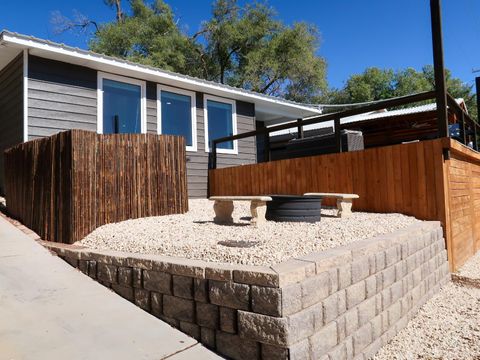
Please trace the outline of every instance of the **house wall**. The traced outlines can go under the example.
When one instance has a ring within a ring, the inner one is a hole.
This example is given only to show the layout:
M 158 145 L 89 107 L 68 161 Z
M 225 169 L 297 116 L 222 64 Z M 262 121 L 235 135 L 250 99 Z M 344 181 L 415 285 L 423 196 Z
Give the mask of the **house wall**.
M 33 56 L 29 56 L 28 73 L 29 73 L 28 86 L 28 140 L 52 135 L 64 130 L 76 129 L 97 131 L 97 89 L 97 74 L 95 70 L 79 66 Z
M 28 107 L 29 111 L 28 128 L 29 140 L 52 135 L 60 131 L 75 129 L 97 131 L 97 70 L 38 57 L 29 56 L 29 74 Z M 197 152 L 187 151 L 187 168 L 189 197 L 203 198 L 207 196 L 208 173 L 208 154 L 205 150 L 205 134 L 203 100 L 203 93 L 196 93 L 197 119 Z M 253 138 L 238 141 L 238 155 L 224 154 L 218 154 L 217 167 L 256 163 L 256 146 Z M 254 104 L 237 101 L 237 133 L 255 130 L 255 111 Z M 147 133 L 157 133 L 157 83 L 147 81 Z
M 207 197 L 208 174 L 208 154 L 205 150 L 205 124 L 203 104 L 203 94 L 197 93 L 196 105 L 197 107 L 197 152 L 191 152 L 187 151 L 187 163 L 188 185 L 189 197 L 202 198 Z M 226 154 L 217 153 L 217 167 L 220 168 L 233 165 L 252 164 L 256 162 L 256 146 L 254 138 L 246 138 L 238 141 L 238 155 Z M 237 133 L 241 133 L 254 130 L 255 129 L 254 104 L 236 101 L 237 115 Z
M 23 141 L 23 52 L 0 71 L 0 194 L 4 194 L 4 158 L 3 154 L 4 150 L 14 145 Z

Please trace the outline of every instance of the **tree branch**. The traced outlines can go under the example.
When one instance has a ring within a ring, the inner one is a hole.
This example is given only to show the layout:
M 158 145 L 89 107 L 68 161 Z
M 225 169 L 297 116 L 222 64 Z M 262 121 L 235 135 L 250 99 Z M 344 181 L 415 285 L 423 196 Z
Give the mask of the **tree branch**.
M 258 91 L 261 93 L 266 93 L 267 90 L 279 79 L 278 76 L 274 76 L 261 90 Z
M 95 26 L 95 32 L 99 32 L 99 27 L 96 21 L 90 19 L 74 9 L 74 20 L 64 16 L 58 11 L 52 12 L 51 17 L 51 22 L 54 26 L 53 30 L 55 34 L 60 34 L 71 30 L 78 29 L 85 32 L 90 25 Z
M 191 39 L 194 40 L 199 36 L 203 34 L 208 32 L 210 30 L 208 29 L 203 29 L 199 31 L 191 36 Z

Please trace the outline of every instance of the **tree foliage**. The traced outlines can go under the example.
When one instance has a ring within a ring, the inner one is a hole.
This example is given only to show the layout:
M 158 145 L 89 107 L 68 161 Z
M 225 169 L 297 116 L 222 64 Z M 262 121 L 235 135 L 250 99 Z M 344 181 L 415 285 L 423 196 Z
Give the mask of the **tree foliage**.
M 235 0 L 219 0 L 214 4 L 212 19 L 204 23 L 200 32 L 205 41 L 204 56 L 209 59 L 213 67 L 208 78 L 217 81 L 263 93 L 280 96 L 299 101 L 310 101 L 324 91 L 327 87 L 325 78 L 326 64 L 323 58 L 317 56 L 316 52 L 319 46 L 319 36 L 317 28 L 305 23 L 297 23 L 290 27 L 275 19 L 275 13 L 273 9 L 264 4 L 257 3 L 240 8 Z
M 271 95 L 281 96 L 298 102 L 339 104 L 365 102 L 406 95 L 434 89 L 434 72 L 432 66 L 425 66 L 420 71 L 410 68 L 402 70 L 382 69 L 375 67 L 367 68 L 363 73 L 352 75 L 343 88 L 327 90 L 325 59 L 317 55 L 321 38 L 317 28 L 301 21 L 288 27 L 278 19 L 273 8 L 264 3 L 255 2 L 241 7 L 236 0 L 214 0 L 211 18 L 203 22 L 196 33 L 189 36 L 179 27 L 179 21 L 169 5 L 164 0 L 101 0 L 116 13 L 114 19 L 106 23 L 99 23 L 76 12 L 72 21 L 58 12 L 52 13 L 52 22 L 58 32 L 78 30 L 86 34 L 89 27 L 93 29 L 89 43 L 91 50 L 176 72 L 219 82 Z M 470 113 L 476 117 L 476 106 L 472 88 L 446 70 L 447 89 L 451 96 L 464 98 Z
M 281 96 L 298 101 L 311 102 L 327 90 L 325 60 L 317 55 L 320 39 L 318 30 L 313 26 L 302 22 L 287 26 L 276 18 L 275 11 L 265 3 L 246 4 L 243 8 L 234 0 L 216 0 L 213 4 L 211 18 L 201 24 L 198 32 L 190 36 L 181 30 L 172 9 L 162 0 L 129 0 L 128 7 L 122 6 L 121 0 L 102 0 L 117 13 L 114 21 L 102 24 L 97 24 L 89 45 L 93 51 L 126 59 L 189 75 L 195 76 L 267 94 Z M 72 21 L 63 29 L 74 28 Z M 85 18 L 82 24 L 88 24 Z
M 101 24 L 89 44 L 91 50 L 113 56 L 123 58 L 148 65 L 160 67 L 163 69 L 193 75 L 199 75 L 195 70 L 197 66 L 196 44 L 180 31 L 172 11 L 163 1 L 158 0 L 151 4 L 147 4 L 141 0 L 132 0 L 130 4 L 131 12 L 123 15 L 115 21 L 105 24 Z
M 412 68 L 395 71 L 391 69 L 382 69 L 374 67 L 368 68 L 361 74 L 352 75 L 347 81 L 344 87 L 341 89 L 332 90 L 326 100 L 330 102 L 339 104 L 365 102 L 384 99 L 412 94 L 427 91 L 434 90 L 435 83 L 433 66 L 429 65 L 423 67 L 420 72 Z M 470 114 L 476 117 L 477 113 L 475 95 L 472 91 L 472 87 L 464 83 L 459 79 L 452 76 L 450 70 L 445 70 L 447 90 L 454 98 L 462 98 L 466 101 L 467 108 Z

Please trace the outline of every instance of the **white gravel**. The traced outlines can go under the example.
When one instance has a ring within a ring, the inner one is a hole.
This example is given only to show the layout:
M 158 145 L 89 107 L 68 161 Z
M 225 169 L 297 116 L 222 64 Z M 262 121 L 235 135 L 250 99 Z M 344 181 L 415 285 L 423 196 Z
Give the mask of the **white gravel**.
M 213 223 L 213 202 L 204 200 L 190 200 L 188 213 L 181 215 L 174 215 L 136 219 L 102 226 L 83 239 L 79 244 L 96 249 L 107 249 L 137 253 L 160 254 L 170 256 L 185 257 L 216 262 L 258 265 L 272 265 L 290 258 L 343 245 L 381 234 L 390 233 L 418 221 L 414 218 L 398 214 L 354 213 L 351 217 L 344 219 L 333 217 L 337 210 L 323 209 L 321 222 L 315 224 L 303 223 L 283 223 L 269 222 L 258 229 L 249 225 L 249 202 L 235 202 L 234 226 L 218 225 Z
M 414 319 L 384 347 L 380 351 L 375 357 L 376 360 L 425 359 L 442 359 L 446 360 L 463 359 L 480 359 L 480 289 L 457 284 L 450 282 L 442 288 L 440 292 L 425 304 Z M 468 273 L 479 275 L 480 253 L 468 262 L 460 272 L 464 276 Z
M 472 279 L 480 279 L 480 251 L 478 251 L 477 254 L 470 259 L 464 264 L 462 268 L 457 271 L 458 275 Z

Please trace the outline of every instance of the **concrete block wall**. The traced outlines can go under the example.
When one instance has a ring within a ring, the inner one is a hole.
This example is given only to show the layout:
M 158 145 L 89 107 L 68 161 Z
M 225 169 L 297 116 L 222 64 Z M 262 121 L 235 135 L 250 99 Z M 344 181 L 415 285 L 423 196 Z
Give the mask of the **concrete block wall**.
M 290 260 L 271 267 L 220 264 L 188 259 L 93 250 L 74 246 L 54 243 L 43 243 L 49 248 L 81 271 L 147 311 L 200 341 L 221 354 L 234 359 L 366 359 L 372 356 L 407 324 L 424 302 L 437 292 L 450 278 L 442 229 L 439 222 L 421 222 L 395 233 L 357 242 L 347 246 Z

